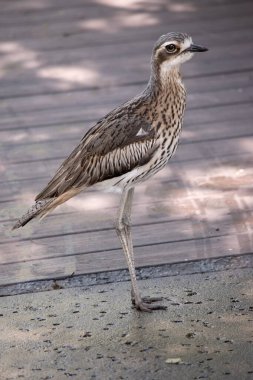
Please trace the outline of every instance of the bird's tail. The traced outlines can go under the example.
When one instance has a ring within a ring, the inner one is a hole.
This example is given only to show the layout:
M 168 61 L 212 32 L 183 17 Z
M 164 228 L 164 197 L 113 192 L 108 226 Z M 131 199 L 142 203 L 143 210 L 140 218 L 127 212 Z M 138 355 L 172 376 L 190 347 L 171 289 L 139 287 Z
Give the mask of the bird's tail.
M 54 210 L 56 207 L 65 202 L 77 194 L 81 191 L 81 188 L 74 188 L 62 194 L 55 197 L 37 200 L 35 204 L 28 210 L 28 212 L 21 217 L 12 228 L 13 230 L 22 227 L 28 223 L 28 222 L 34 218 L 39 217 L 41 218 L 45 216 L 50 212 Z
M 42 218 L 44 216 L 50 211 L 55 208 L 53 205 L 55 198 L 47 198 L 49 199 L 40 200 L 35 203 L 27 212 L 27 213 L 22 216 L 15 224 L 12 229 L 17 229 L 24 226 L 25 225 L 31 220 L 34 218 L 38 217 Z

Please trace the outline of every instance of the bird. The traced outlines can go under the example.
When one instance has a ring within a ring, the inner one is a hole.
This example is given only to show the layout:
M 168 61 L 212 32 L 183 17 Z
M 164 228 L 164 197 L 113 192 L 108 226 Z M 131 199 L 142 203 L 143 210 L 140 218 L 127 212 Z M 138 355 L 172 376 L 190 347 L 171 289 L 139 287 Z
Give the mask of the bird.
M 100 120 L 86 133 L 77 146 L 61 165 L 45 188 L 36 196 L 34 205 L 16 223 L 12 229 L 16 229 L 25 225 L 34 218 L 43 217 L 60 205 L 79 193 L 89 188 L 93 188 L 99 190 L 116 191 L 121 193 L 120 203 L 115 227 L 125 255 L 131 280 L 131 297 L 133 307 L 139 311 L 150 312 L 154 310 L 163 310 L 167 307 L 156 303 L 163 299 L 158 297 L 142 297 L 137 283 L 131 229 L 131 217 L 132 203 L 135 186 L 145 181 L 164 167 L 173 155 L 177 147 L 182 125 L 186 102 L 186 90 L 180 72 L 181 64 L 189 60 L 196 52 L 206 52 L 207 48 L 193 43 L 192 39 L 188 34 L 179 32 L 171 32 L 161 36 L 154 45 L 151 58 L 151 74 L 146 88 L 138 95 L 113 110 Z

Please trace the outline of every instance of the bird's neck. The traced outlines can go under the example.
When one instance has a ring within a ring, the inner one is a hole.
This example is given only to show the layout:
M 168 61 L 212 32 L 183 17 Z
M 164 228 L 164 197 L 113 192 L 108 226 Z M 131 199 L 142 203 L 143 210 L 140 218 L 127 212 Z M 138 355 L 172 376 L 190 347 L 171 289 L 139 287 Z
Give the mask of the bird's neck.
M 180 71 L 180 65 L 171 65 L 165 62 L 159 66 L 155 63 L 152 64 L 151 76 L 148 85 L 148 91 L 152 98 L 163 97 L 170 93 L 174 93 L 175 96 L 182 91 L 184 92 L 184 86 L 181 78 Z
M 151 72 L 151 76 L 148 84 L 145 90 L 138 96 L 134 100 L 134 107 L 136 112 L 138 112 L 149 121 L 152 125 L 158 123 L 161 118 L 164 124 L 170 127 L 171 121 L 174 117 L 182 121 L 185 107 L 186 93 L 181 77 L 178 66 L 172 66 L 174 67 L 153 68 Z M 162 115 L 167 115 L 168 120 L 165 124 L 164 120 L 167 119 Z
M 151 124 L 156 126 L 162 124 L 164 128 L 169 128 L 173 125 L 177 125 L 178 122 L 181 125 L 185 107 L 186 96 L 186 92 L 180 76 L 178 65 L 173 67 L 164 67 L 156 71 L 152 70 L 151 78 L 146 89 L 141 97 L 142 101 L 140 107 L 141 114 L 146 117 Z M 174 123 L 175 119 L 176 123 Z

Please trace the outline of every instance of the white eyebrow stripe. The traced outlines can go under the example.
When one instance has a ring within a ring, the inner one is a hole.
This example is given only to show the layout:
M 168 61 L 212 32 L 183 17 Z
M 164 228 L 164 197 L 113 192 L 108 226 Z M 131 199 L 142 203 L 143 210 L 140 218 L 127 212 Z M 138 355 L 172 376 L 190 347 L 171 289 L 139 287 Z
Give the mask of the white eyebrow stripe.
M 170 44 L 176 44 L 174 45 L 178 46 L 178 42 L 174 40 L 170 40 L 172 41 L 167 41 L 161 45 L 161 47 L 165 47 Z
M 161 45 L 161 47 L 165 47 L 170 44 L 175 44 L 177 46 L 181 45 L 181 50 L 185 50 L 186 48 L 190 47 L 190 46 L 192 43 L 192 39 L 193 38 L 190 37 L 186 38 L 182 44 L 181 44 L 177 41 L 175 40 L 167 41 Z

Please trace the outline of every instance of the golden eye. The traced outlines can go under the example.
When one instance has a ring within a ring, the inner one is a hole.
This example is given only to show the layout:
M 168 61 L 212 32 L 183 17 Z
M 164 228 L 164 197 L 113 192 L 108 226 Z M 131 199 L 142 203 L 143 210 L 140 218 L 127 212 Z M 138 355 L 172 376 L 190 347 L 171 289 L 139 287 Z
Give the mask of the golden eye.
M 177 50 L 177 48 L 175 44 L 169 44 L 165 46 L 165 47 L 167 51 L 167 52 L 172 53 L 176 52 Z

